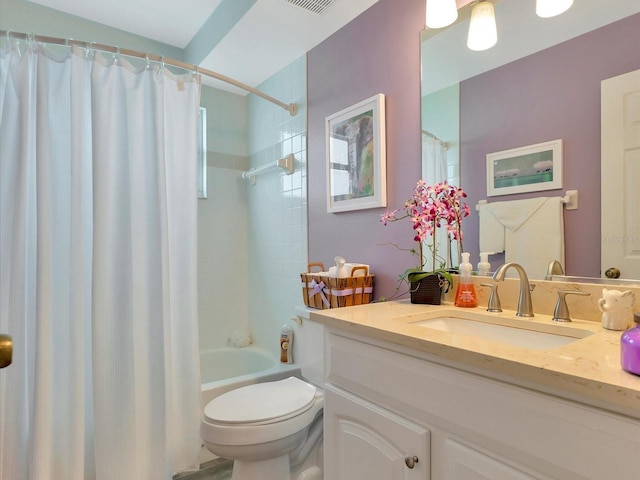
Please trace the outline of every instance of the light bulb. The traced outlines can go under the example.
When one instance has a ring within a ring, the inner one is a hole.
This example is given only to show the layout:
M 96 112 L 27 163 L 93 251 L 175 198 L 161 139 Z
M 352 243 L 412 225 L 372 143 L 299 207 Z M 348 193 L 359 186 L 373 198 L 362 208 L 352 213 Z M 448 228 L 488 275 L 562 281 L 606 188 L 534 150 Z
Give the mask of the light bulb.
M 482 51 L 490 48 L 497 43 L 497 31 L 493 4 L 485 0 L 480 0 L 472 9 L 467 41 L 468 48 L 475 51 Z
M 564 12 L 570 8 L 573 4 L 573 0 L 536 0 L 536 14 L 540 17 L 547 18 L 555 16 L 560 14 Z
M 445 27 L 453 23 L 457 19 L 458 15 L 456 0 L 426 0 L 426 26 L 433 29 Z

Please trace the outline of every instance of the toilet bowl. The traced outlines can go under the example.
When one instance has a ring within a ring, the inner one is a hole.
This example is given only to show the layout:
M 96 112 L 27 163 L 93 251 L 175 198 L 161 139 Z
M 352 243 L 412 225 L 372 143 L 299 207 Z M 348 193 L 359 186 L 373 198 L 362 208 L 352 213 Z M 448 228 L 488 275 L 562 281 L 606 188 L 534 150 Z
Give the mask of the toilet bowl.
M 206 405 L 201 423 L 201 437 L 207 448 L 216 455 L 234 460 L 232 480 L 272 480 L 321 479 L 321 465 L 311 465 L 304 461 L 322 445 L 322 413 L 324 401 L 323 393 L 313 385 L 292 376 L 283 380 L 260 383 L 239 388 L 214 398 Z M 304 471 L 299 470 L 304 465 Z

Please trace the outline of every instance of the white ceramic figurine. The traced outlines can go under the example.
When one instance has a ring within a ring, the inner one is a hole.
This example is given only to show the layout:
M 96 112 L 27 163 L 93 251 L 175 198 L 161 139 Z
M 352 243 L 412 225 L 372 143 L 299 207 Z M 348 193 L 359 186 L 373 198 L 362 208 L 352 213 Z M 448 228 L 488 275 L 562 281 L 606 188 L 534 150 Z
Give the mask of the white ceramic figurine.
M 598 302 L 598 306 L 602 313 L 602 325 L 605 329 L 622 331 L 630 327 L 633 322 L 633 308 L 636 299 L 634 293 L 629 290 L 622 292 L 618 290 L 610 290 L 606 288 L 602 290 L 602 297 Z

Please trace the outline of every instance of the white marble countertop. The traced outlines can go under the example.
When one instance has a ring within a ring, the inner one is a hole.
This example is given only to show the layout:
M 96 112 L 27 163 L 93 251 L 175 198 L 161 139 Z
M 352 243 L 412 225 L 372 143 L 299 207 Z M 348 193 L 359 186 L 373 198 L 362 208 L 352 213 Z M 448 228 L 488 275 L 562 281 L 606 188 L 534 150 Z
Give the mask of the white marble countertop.
M 500 379 L 634 417 L 640 419 L 640 377 L 624 371 L 620 365 L 620 332 L 603 329 L 599 322 L 579 320 L 564 324 L 553 323 L 550 315 L 537 314 L 531 318 L 523 319 L 516 316 L 514 311 L 505 310 L 501 313 L 488 313 L 485 308 L 466 309 L 447 304 L 437 306 L 412 304 L 407 301 L 391 301 L 351 307 L 311 311 L 311 320 L 333 328 L 388 342 L 435 356 L 445 362 Z M 483 315 L 487 318 L 523 324 L 533 321 L 536 329 L 578 329 L 580 333 L 593 332 L 593 334 L 559 347 L 546 350 L 518 347 L 466 335 L 450 333 L 416 325 L 418 321 L 439 316 L 457 316 Z

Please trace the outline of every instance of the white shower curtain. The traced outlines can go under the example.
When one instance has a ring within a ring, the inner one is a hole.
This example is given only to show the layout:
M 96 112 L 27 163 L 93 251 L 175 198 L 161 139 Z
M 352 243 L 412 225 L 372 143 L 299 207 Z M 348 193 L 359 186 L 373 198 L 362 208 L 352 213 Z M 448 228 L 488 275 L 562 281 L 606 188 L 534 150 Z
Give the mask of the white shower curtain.
M 447 149 L 446 143 L 435 137 L 431 134 L 423 130 L 422 133 L 422 179 L 429 185 L 446 181 L 451 182 L 448 172 Z M 432 255 L 426 255 L 426 268 L 430 269 L 439 268 L 441 263 L 444 263 L 447 268 L 458 265 L 459 261 L 453 260 L 458 258 L 458 249 L 455 242 L 451 242 L 445 229 L 437 229 L 435 239 L 438 252 L 447 252 L 446 255 L 437 260 L 437 265 L 433 266 Z M 423 249 L 428 252 L 432 247 L 425 243 Z
M 443 182 L 448 180 L 447 147 L 445 143 L 424 131 L 422 133 L 422 179 L 429 185 Z
M 200 386 L 197 337 L 196 232 L 197 185 L 196 172 L 199 81 L 195 75 L 176 76 L 160 67 L 134 68 L 123 59 L 77 49 L 70 53 L 54 52 L 42 45 L 27 42 L 26 46 L 13 43 L 0 51 L 0 331 L 14 337 L 14 363 L 0 372 L 0 480 L 167 480 L 176 472 L 197 468 L 199 451 Z

